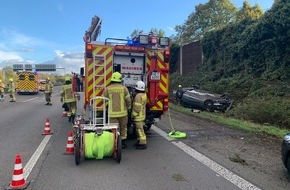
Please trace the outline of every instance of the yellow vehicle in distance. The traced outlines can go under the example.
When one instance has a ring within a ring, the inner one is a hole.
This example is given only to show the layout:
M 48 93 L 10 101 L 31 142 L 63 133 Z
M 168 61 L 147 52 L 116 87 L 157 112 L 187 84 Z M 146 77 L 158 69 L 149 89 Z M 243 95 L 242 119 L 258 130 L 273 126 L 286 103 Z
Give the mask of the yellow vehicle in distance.
M 39 92 L 38 81 L 38 76 L 37 72 L 25 71 L 21 71 L 17 73 L 17 93 L 20 94 L 36 94 Z
M 45 89 L 46 80 L 43 79 L 39 81 L 39 86 L 38 84 L 39 87 L 39 91 L 42 91 L 42 93 Z

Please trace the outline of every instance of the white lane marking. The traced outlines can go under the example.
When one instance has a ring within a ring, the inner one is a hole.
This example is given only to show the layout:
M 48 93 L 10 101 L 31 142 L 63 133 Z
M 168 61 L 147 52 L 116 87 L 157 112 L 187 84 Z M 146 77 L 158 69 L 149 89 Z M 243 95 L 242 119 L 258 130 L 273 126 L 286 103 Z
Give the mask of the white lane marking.
M 176 146 L 185 152 L 193 158 L 197 160 L 227 180 L 238 187 L 243 190 L 262 190 L 246 180 L 237 175 L 218 164 L 204 155 L 202 154 L 180 141 L 177 141 L 169 137 L 168 138 L 168 134 L 164 132 L 164 131 L 157 127 L 152 125 L 152 129 L 161 136 L 167 140 L 170 141 Z
M 31 101 L 35 99 L 38 99 L 40 97 L 36 97 L 23 101 L 20 102 L 27 102 Z
M 24 178 L 27 179 L 36 163 L 38 160 L 44 149 L 49 141 L 51 137 L 51 135 L 46 135 L 45 137 L 40 144 L 28 162 L 25 166 L 23 170 L 24 170 Z

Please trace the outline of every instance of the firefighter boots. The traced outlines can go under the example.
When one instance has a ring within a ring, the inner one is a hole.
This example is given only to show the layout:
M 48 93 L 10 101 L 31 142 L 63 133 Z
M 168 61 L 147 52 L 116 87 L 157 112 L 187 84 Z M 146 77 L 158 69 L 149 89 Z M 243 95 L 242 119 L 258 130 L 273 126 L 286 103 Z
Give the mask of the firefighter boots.
M 138 144 L 136 147 L 136 149 L 140 150 L 145 149 L 147 149 L 147 144 Z

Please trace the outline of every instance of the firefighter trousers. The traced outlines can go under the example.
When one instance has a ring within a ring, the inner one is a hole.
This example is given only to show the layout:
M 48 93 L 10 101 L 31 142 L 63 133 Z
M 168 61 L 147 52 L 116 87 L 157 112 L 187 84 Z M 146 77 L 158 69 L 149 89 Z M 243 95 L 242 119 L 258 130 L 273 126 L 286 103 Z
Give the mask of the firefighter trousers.
M 123 140 L 127 139 L 127 128 L 128 120 L 128 116 L 123 116 L 125 117 L 114 118 L 110 118 L 110 123 L 118 123 L 121 135 L 121 139 Z
M 45 98 L 48 104 L 49 102 L 51 105 L 51 93 L 45 93 Z
M 77 103 L 75 102 L 70 102 L 65 104 L 68 106 L 69 111 L 67 112 L 67 116 L 70 117 L 71 117 L 71 116 L 76 114 L 77 107 Z
M 12 102 L 13 100 L 15 103 L 16 100 L 14 92 L 10 92 L 10 96 Z
M 147 144 L 147 140 L 146 135 L 144 131 L 144 124 L 146 124 L 142 121 L 134 121 L 135 127 L 136 127 L 137 139 L 138 140 L 140 145 L 142 145 Z

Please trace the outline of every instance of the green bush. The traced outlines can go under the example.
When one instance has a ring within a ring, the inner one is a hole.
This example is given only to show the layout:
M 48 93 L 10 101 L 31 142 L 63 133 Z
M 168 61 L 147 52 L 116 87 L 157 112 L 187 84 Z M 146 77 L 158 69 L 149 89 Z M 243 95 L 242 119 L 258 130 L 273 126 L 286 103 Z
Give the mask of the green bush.
M 287 99 L 276 97 L 277 98 L 271 97 L 273 98 L 261 98 L 249 99 L 241 103 L 236 104 L 234 108 L 227 113 L 226 114 L 235 118 L 247 120 L 255 123 L 264 124 L 274 125 L 280 127 L 290 129 L 290 101 Z

